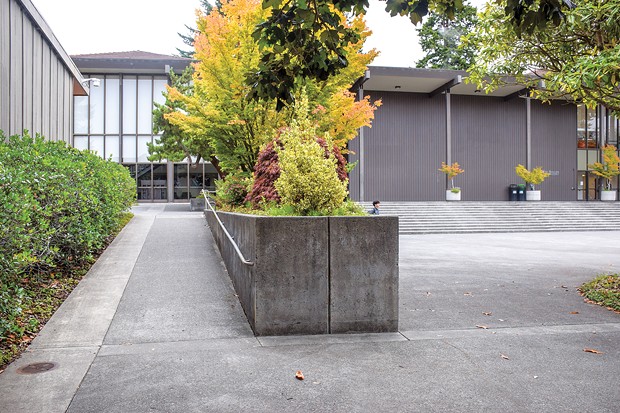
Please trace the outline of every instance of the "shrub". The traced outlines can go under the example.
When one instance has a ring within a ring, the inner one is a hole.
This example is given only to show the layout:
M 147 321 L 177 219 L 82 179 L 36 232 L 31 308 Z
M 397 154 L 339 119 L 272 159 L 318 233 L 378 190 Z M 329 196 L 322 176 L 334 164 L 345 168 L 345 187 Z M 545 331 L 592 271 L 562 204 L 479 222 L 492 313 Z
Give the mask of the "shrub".
M 279 158 L 280 176 L 274 185 L 281 198 L 281 203 L 292 206 L 299 214 L 306 215 L 314 211 L 323 211 L 330 213 L 342 205 L 347 193 L 347 186 L 348 180 L 341 181 L 336 170 L 337 160 L 331 152 L 326 158 L 326 150 L 316 141 L 315 128 L 306 117 L 293 121 L 290 127 L 283 131 L 280 137 L 282 148 L 276 148 Z M 326 147 L 332 146 L 328 135 L 325 135 Z
M 336 171 L 339 179 L 343 182 L 347 181 L 348 179 L 347 162 L 343 155 L 341 151 L 336 144 L 332 144 L 331 153 L 330 152 L 328 143 L 326 139 L 318 137 L 314 140 L 324 149 L 324 155 L 326 159 L 333 155 L 336 160 Z
M 248 180 L 242 176 L 228 174 L 225 179 L 216 181 L 216 202 L 221 205 L 234 206 L 239 206 L 243 205 L 248 194 Z
M 454 186 L 454 177 L 455 177 L 464 172 L 464 171 L 460 166 L 458 162 L 455 162 L 451 165 L 442 162 L 441 168 L 438 170 L 446 174 L 451 183 L 450 188 L 451 192 L 456 193 L 460 192 L 460 188 Z
M 92 255 L 103 247 L 107 239 L 118 226 L 123 214 L 135 200 L 136 192 L 135 182 L 124 167 L 116 163 L 103 160 L 92 153 L 67 147 L 65 143 L 45 141 L 39 136 L 32 138 L 26 133 L 22 136 L 12 136 L 6 139 L 0 131 L 0 226 L 0 283 L 3 287 L 0 292 L 0 318 L 5 321 L 0 326 L 0 338 L 17 328 L 11 321 L 20 311 L 19 281 L 26 277 L 44 280 L 53 272 L 82 265 L 92 260 Z
M 280 176 L 280 172 L 279 159 L 275 147 L 281 145 L 279 141 L 275 140 L 267 144 L 259 153 L 256 164 L 254 168 L 254 178 L 252 187 L 246 198 L 246 202 L 250 202 L 254 208 L 258 208 L 261 204 L 270 203 L 278 203 L 280 198 L 274 184 Z
M 520 164 L 515 167 L 515 173 L 526 182 L 529 186 L 532 191 L 534 189 L 534 185 L 538 185 L 542 183 L 550 174 L 550 173 L 544 171 L 540 166 L 535 168 L 531 171 L 530 171 L 522 165 Z
M 278 154 L 275 147 L 282 148 L 280 140 L 276 139 L 265 146 L 259 154 L 254 173 L 254 180 L 251 189 L 246 198 L 246 202 L 250 202 L 253 208 L 266 207 L 269 205 L 270 209 L 275 204 L 280 203 L 280 197 L 274 183 L 280 178 L 280 168 Z M 332 155 L 336 160 L 336 170 L 339 179 L 343 182 L 348 181 L 347 162 L 337 145 L 332 145 L 332 151 L 329 150 L 327 141 L 323 138 L 315 138 L 316 142 L 324 149 L 324 156 L 327 160 Z M 280 212 L 274 212 L 276 215 Z
M 606 145 L 602 148 L 603 162 L 596 162 L 587 166 L 592 170 L 592 173 L 604 179 L 605 179 L 604 189 L 608 190 L 612 189 L 611 179 L 620 174 L 620 158 L 618 155 L 616 147 L 612 145 Z

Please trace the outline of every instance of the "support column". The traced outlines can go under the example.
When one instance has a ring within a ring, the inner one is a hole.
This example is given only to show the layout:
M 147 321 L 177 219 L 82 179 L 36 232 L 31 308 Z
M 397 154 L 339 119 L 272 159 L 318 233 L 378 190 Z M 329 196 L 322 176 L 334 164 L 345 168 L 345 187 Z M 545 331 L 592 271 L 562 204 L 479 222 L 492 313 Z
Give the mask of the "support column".
M 446 101 L 446 163 L 450 165 L 452 164 L 452 156 L 451 158 L 452 146 L 451 113 L 451 96 L 449 88 L 445 93 Z
M 168 197 L 167 202 L 174 202 L 174 163 L 170 161 L 167 161 L 167 195 Z
M 526 167 L 529 171 L 532 167 L 531 150 L 532 141 L 531 122 L 531 98 L 528 96 L 526 99 Z
M 365 201 L 364 180 L 364 127 L 362 126 L 359 130 L 359 151 L 358 155 L 359 157 L 358 163 L 359 175 L 359 193 L 360 201 Z M 363 86 L 358 89 L 358 100 L 361 101 L 364 97 Z

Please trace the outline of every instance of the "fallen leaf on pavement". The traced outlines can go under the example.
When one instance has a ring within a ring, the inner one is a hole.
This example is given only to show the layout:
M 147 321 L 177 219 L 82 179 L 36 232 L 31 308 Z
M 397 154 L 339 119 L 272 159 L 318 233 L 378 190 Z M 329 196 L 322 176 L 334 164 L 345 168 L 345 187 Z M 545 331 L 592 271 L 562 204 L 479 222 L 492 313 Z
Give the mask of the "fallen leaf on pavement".
M 579 314 L 579 311 L 572 311 L 574 312 L 570 312 L 570 314 Z
M 304 380 L 304 376 L 301 370 L 298 370 L 296 373 L 295 377 L 299 380 Z
M 597 350 L 588 348 L 585 348 L 583 351 L 585 352 L 597 354 L 605 354 Z
M 482 314 L 486 316 L 490 316 L 493 314 L 490 312 L 483 312 Z
M 465 291 L 464 296 L 472 296 L 472 293 L 470 292 L 466 292 Z
M 477 328 L 486 329 L 488 329 L 488 326 L 482 325 L 476 325 Z
M 500 353 L 500 357 L 503 359 L 508 360 L 510 360 L 508 356 L 505 355 Z

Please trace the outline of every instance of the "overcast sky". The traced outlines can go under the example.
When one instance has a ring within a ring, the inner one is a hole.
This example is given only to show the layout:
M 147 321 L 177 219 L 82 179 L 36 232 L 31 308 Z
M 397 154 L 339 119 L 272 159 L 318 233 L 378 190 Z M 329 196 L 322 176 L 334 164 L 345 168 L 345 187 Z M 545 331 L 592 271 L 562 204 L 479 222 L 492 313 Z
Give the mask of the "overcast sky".
M 72 55 L 79 54 L 113 52 L 137 50 L 165 54 L 177 54 L 176 48 L 186 48 L 177 33 L 187 33 L 185 25 L 195 27 L 195 9 L 199 7 L 199 0 L 32 0 L 35 5 L 67 52 Z M 382 53 L 373 61 L 373 65 L 412 67 L 423 55 L 419 46 L 415 28 L 407 18 L 399 16 L 392 18 L 384 10 L 385 5 L 377 0 L 370 0 L 371 5 L 366 17 L 367 23 L 374 34 L 366 41 L 367 48 L 375 48 Z M 484 0 L 475 0 L 476 4 Z

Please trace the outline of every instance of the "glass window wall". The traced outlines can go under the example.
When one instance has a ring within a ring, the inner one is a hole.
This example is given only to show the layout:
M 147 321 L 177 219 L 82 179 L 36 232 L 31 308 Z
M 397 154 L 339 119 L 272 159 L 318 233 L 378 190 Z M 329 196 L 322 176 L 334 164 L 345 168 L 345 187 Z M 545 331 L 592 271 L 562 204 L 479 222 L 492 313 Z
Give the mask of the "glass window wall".
M 105 78 L 105 134 L 118 134 L 120 131 L 119 127 L 120 125 L 120 81 L 116 76 L 111 78 Z
M 90 145 L 89 149 L 93 152 L 94 152 L 99 156 L 103 158 L 104 156 L 104 137 L 102 136 L 90 136 Z
M 128 134 L 135 134 L 137 121 L 136 117 L 137 113 L 137 81 L 135 77 L 123 77 L 123 100 L 122 98 L 123 107 L 122 105 L 123 133 Z
M 88 148 L 88 136 L 74 136 L 74 142 L 73 146 L 76 148 L 80 150 L 87 150 Z
M 174 182 L 168 182 L 168 162 L 149 163 L 147 144 L 160 137 L 152 131 L 152 112 L 155 103 L 165 103 L 163 93 L 168 83 L 167 76 L 117 75 L 86 74 L 84 75 L 101 79 L 101 87 L 91 89 L 91 97 L 75 97 L 74 128 L 74 146 L 79 149 L 92 150 L 102 157 L 121 163 L 127 168 L 136 182 L 138 201 L 167 201 L 169 185 L 174 185 L 170 194 L 175 199 L 186 200 L 199 194 L 202 188 L 214 189 L 214 183 L 218 176 L 212 165 L 202 163 L 190 166 L 186 162 L 169 166 L 174 168 Z
M 138 115 L 137 119 L 138 127 L 138 134 L 152 134 L 152 127 L 151 125 L 153 105 L 152 77 L 144 78 L 141 77 L 138 81 Z
M 188 164 L 187 162 L 184 163 L 178 163 L 174 165 L 174 200 L 185 200 L 197 197 L 202 189 L 215 190 L 215 181 L 218 177 L 217 170 L 209 163 Z
M 152 164 L 136 164 L 136 176 L 138 187 L 138 200 L 152 200 Z
M 148 157 L 149 155 L 148 148 L 147 144 L 151 142 L 151 136 L 139 136 L 138 139 L 138 143 L 137 148 L 138 152 L 138 162 L 148 162 Z
M 89 120 L 88 111 L 89 113 L 88 104 L 88 96 L 75 96 L 74 99 L 74 134 L 88 134 L 88 118 Z
M 90 87 L 90 134 L 104 134 L 104 94 L 105 82 L 99 87 Z
M 110 159 L 115 162 L 120 162 L 120 141 L 119 136 L 105 136 L 105 159 Z

